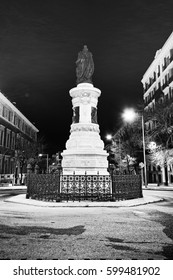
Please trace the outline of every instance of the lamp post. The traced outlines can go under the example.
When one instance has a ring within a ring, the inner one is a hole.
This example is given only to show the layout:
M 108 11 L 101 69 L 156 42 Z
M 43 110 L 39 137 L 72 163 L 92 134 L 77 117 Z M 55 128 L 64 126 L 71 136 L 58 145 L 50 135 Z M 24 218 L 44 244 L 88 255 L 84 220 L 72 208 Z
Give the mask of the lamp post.
M 105 139 L 106 137 L 106 140 L 110 143 L 105 146 L 105 150 L 109 153 L 109 155 L 107 159 L 108 159 L 108 172 L 110 172 L 111 176 L 113 175 L 114 165 L 113 163 L 112 165 L 111 154 L 111 149 L 113 142 L 113 138 L 112 134 L 106 134 Z
M 145 149 L 146 151 L 145 144 L 145 138 L 144 123 L 144 119 L 143 114 L 141 114 L 142 124 L 142 136 L 143 148 L 143 152 L 144 168 L 144 176 L 145 188 L 147 188 L 147 177 L 146 160 L 146 156 Z M 125 109 L 122 115 L 122 116 L 124 120 L 125 121 L 130 123 L 134 121 L 137 116 L 137 114 L 133 108 L 127 108 L 129 109 Z
M 141 115 L 142 117 L 142 132 L 143 146 L 143 151 L 144 165 L 144 174 L 145 188 L 147 188 L 147 173 L 146 164 L 146 160 L 145 145 L 145 138 L 144 125 L 144 121 L 143 114 Z
M 46 165 L 47 173 L 49 173 L 49 168 L 48 164 L 49 156 L 48 154 L 40 154 L 37 156 L 41 157 L 46 156 Z
M 21 151 L 23 152 L 19 155 L 20 169 L 21 176 L 20 181 L 21 186 L 23 184 L 22 180 L 23 182 L 22 178 L 23 180 L 22 176 L 23 178 L 23 169 L 25 162 L 25 158 L 24 151 Z
M 113 139 L 112 134 L 106 134 L 106 136 L 105 137 L 108 142 L 108 143 L 105 147 L 105 151 L 106 149 L 109 153 L 110 148 L 112 144 L 112 137 Z

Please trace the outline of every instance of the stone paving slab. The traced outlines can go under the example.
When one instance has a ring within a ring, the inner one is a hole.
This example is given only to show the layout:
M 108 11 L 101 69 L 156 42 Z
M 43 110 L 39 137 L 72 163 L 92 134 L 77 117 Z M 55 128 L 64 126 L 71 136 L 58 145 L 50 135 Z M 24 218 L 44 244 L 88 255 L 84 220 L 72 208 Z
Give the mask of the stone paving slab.
M 121 201 L 111 202 L 112 201 L 104 202 L 98 202 L 84 201 L 78 202 L 80 201 L 72 201 L 66 202 L 68 201 L 58 202 L 50 202 L 37 200 L 31 199 L 26 199 L 26 195 L 24 194 L 17 195 L 6 199 L 3 201 L 8 202 L 35 206 L 42 207 L 129 207 L 147 204 L 155 202 L 159 202 L 165 200 L 156 196 L 152 196 L 147 193 L 141 198 L 133 199 Z

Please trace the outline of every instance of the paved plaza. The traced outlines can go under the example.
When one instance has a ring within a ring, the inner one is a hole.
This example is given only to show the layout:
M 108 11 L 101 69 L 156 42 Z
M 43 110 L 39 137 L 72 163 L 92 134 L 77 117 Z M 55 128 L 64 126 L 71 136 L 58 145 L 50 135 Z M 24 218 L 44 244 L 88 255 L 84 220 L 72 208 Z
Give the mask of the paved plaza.
M 141 203 L 136 204 L 135 200 L 123 202 L 116 202 L 110 207 L 102 204 L 92 207 L 91 203 L 86 202 L 86 205 L 78 205 L 74 201 L 73 207 L 57 207 L 55 202 L 51 206 L 40 201 L 33 201 L 24 203 L 24 195 L 9 197 L 1 195 L 0 202 L 0 259 L 59 259 L 63 260 L 68 259 L 154 259 L 172 259 L 173 253 L 173 191 L 164 190 L 160 191 L 152 190 L 143 190 L 144 198 L 140 199 Z

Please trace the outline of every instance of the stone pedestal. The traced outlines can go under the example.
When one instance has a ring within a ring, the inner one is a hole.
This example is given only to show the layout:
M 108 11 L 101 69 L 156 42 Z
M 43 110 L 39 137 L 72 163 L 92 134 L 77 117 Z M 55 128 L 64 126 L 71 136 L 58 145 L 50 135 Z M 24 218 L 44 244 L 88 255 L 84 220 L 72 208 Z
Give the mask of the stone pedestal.
M 79 83 L 78 86 L 70 90 L 70 96 L 72 97 L 73 113 L 73 121 L 71 127 L 69 140 L 66 143 L 66 150 L 63 151 L 62 156 L 63 157 L 62 162 L 63 174 L 73 174 L 75 171 L 75 174 L 85 174 L 94 175 L 99 173 L 101 175 L 108 175 L 107 169 L 108 167 L 108 163 L 107 159 L 108 153 L 104 149 L 104 144 L 100 137 L 99 132 L 100 132 L 98 123 L 97 122 L 97 108 L 98 98 L 102 92 L 89 83 Z

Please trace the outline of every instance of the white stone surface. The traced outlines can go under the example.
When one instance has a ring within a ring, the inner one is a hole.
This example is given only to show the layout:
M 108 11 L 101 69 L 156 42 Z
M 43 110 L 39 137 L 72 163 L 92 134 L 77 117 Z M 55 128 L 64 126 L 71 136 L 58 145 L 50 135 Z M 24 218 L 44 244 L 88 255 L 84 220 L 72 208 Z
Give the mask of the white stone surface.
M 98 98 L 102 92 L 91 84 L 87 83 L 80 83 L 77 87 L 70 90 L 70 95 L 72 98 L 72 102 L 73 108 L 79 106 L 79 123 L 74 123 L 71 125 L 70 136 L 66 143 L 66 150 L 63 151 L 62 156 L 63 157 L 62 162 L 63 174 L 73 174 L 74 171 L 76 175 L 77 174 L 98 174 L 96 173 L 108 175 L 107 174 L 108 163 L 107 158 L 108 154 L 104 149 L 104 144 L 100 137 L 99 132 L 99 125 L 91 122 L 91 108 L 93 107 L 97 108 Z

